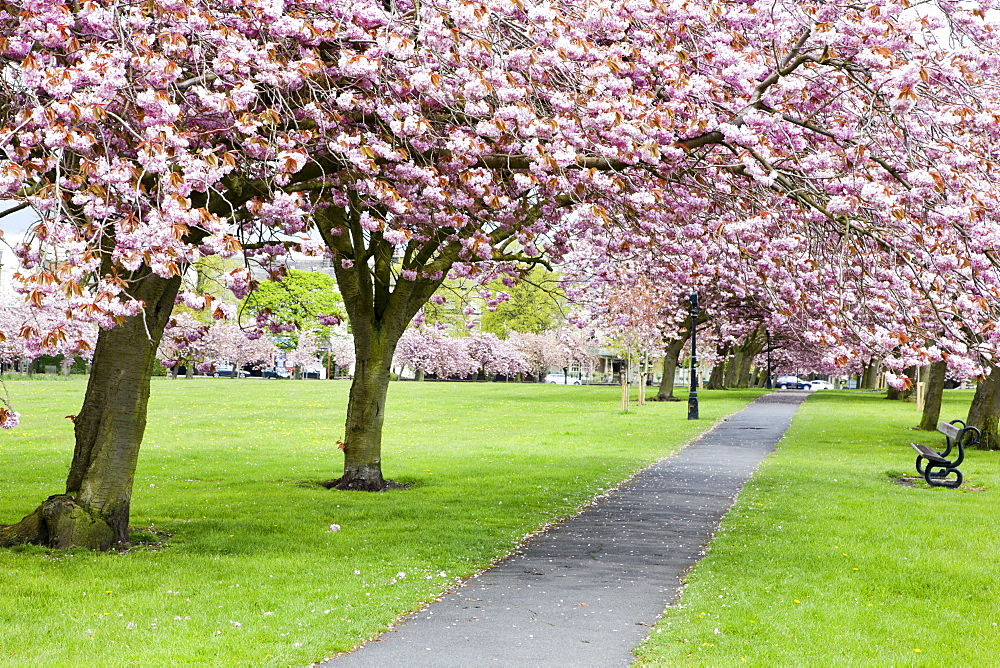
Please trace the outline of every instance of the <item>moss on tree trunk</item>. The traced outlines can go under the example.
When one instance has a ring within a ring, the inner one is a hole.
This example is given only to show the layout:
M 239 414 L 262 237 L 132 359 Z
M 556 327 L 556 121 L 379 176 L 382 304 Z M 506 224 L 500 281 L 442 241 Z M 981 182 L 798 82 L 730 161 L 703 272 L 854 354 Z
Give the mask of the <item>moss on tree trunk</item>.
M 157 348 L 180 285 L 180 277 L 165 279 L 145 270 L 133 276 L 129 293 L 145 303 L 145 312 L 99 334 L 83 405 L 75 420 L 75 447 L 64 494 L 52 496 L 17 524 L 0 529 L 0 546 L 31 543 L 62 549 L 79 546 L 104 551 L 116 544 L 127 542 L 131 494 L 138 455 L 145 427 L 151 377 Z

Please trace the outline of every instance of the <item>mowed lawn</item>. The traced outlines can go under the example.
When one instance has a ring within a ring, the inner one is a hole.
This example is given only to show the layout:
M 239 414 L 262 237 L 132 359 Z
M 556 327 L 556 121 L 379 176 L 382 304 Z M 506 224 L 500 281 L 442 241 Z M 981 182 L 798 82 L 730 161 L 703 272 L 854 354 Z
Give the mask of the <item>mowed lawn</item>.
M 997 665 L 1000 655 L 1000 516 L 997 491 L 1000 452 L 971 451 L 961 468 L 971 489 L 950 490 L 900 486 L 892 481 L 902 475 L 915 475 L 912 441 L 941 446 L 943 436 L 910 430 L 920 419 L 913 403 L 887 402 L 880 393 L 814 392 L 798 412 L 777 453 L 765 461 L 722 524 L 705 557 L 688 576 L 684 593 L 636 653 L 643 664 L 712 666 L 801 666 Z M 944 419 L 965 418 L 972 392 L 948 390 L 942 412 Z
M 383 452 L 384 473 L 411 489 L 374 494 L 329 491 L 311 483 L 338 476 L 343 458 L 335 443 L 342 434 L 348 382 L 156 378 L 154 382 L 147 432 L 135 482 L 132 515 L 137 540 L 152 541 L 156 531 L 171 535 L 165 545 L 134 548 L 126 553 L 55 552 L 37 546 L 0 551 L 0 665 L 157 665 L 188 662 L 221 665 L 303 665 L 346 651 L 379 633 L 397 618 L 510 552 L 529 533 L 562 518 L 650 462 L 673 451 L 716 420 L 741 408 L 761 391 L 704 392 L 699 422 L 686 421 L 686 403 L 652 403 L 621 414 L 618 388 L 486 383 L 394 383 L 390 389 Z M 0 523 L 14 523 L 50 494 L 61 493 L 72 450 L 72 423 L 64 417 L 78 411 L 84 389 L 84 379 L 8 381 L 11 398 L 22 415 L 22 426 L 0 436 Z

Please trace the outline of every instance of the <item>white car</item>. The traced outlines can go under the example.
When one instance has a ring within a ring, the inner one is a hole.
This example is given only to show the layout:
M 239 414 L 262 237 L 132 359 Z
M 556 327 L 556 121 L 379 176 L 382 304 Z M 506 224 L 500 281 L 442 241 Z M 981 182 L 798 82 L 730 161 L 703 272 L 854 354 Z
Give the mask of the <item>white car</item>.
M 830 390 L 834 389 L 834 385 L 828 381 L 820 380 L 813 380 L 808 382 L 812 390 Z
M 544 383 L 559 384 L 582 385 L 579 378 L 571 378 L 567 379 L 566 375 L 562 373 L 550 373 L 545 376 Z
M 795 376 L 779 376 L 775 383 L 775 387 L 779 389 L 812 389 L 809 381 L 802 380 Z

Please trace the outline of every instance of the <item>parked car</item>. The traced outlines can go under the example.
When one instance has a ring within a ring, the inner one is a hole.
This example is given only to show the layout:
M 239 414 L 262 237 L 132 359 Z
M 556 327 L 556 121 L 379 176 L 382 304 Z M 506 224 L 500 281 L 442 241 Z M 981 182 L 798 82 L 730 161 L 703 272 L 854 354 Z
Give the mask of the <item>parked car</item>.
M 834 389 L 834 385 L 828 381 L 820 380 L 813 380 L 809 382 L 812 390 L 830 390 Z
M 544 381 L 545 383 L 560 384 L 581 385 L 581 380 L 578 378 L 567 378 L 565 374 L 561 373 L 550 373 L 545 376 Z
M 232 377 L 233 373 L 233 366 L 218 366 L 212 375 L 217 378 L 222 377 Z M 237 378 L 245 378 L 249 376 L 249 372 L 239 369 L 237 372 Z
M 265 369 L 261 373 L 263 379 L 268 379 L 289 378 L 290 376 L 289 372 L 285 369 L 280 367 L 275 368 Z
M 779 389 L 811 389 L 811 385 L 809 381 L 803 380 L 795 376 L 779 376 L 774 386 Z

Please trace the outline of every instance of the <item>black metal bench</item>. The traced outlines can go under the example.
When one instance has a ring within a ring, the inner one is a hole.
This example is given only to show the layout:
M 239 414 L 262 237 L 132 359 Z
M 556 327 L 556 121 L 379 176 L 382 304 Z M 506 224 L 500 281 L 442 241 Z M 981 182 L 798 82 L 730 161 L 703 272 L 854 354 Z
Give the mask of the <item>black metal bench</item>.
M 911 443 L 918 454 L 916 460 L 916 468 L 930 486 L 937 486 L 955 489 L 961 485 L 963 478 L 962 474 L 957 468 L 964 459 L 966 447 L 974 447 L 980 442 L 981 434 L 977 428 L 968 426 L 962 420 L 954 420 L 949 423 L 940 422 L 936 430 L 946 436 L 946 447 L 941 453 L 927 446 Z M 954 459 L 948 459 L 954 449 L 956 451 Z M 947 479 L 953 472 L 956 478 L 952 481 Z M 922 467 L 922 459 L 928 463 Z

